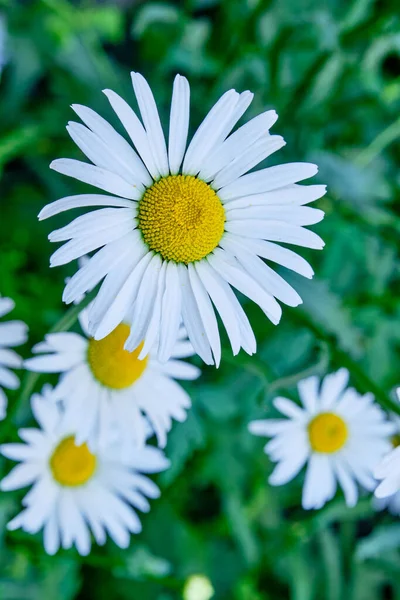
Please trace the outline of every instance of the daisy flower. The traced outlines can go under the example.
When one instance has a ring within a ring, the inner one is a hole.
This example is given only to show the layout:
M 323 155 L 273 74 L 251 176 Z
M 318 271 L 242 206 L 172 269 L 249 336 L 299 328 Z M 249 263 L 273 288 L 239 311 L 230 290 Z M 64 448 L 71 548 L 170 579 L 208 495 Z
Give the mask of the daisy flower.
M 22 360 L 16 352 L 9 349 L 26 343 L 28 329 L 25 323 L 21 321 L 8 321 L 4 322 L 0 322 L 0 421 L 6 417 L 7 397 L 2 387 L 13 390 L 19 388 L 19 379 L 10 369 L 14 368 L 19 369 L 22 365 Z M 0 296 L 0 318 L 6 315 L 13 309 L 15 305 L 11 299 Z
M 51 256 L 51 266 L 63 265 L 87 253 L 95 252 L 88 263 L 73 276 L 66 286 L 62 299 L 69 304 L 104 280 L 89 314 L 89 334 L 96 339 L 105 338 L 129 313 L 131 330 L 124 347 L 131 352 L 144 340 L 143 353 L 149 352 L 158 336 L 156 351 L 160 361 L 166 361 L 172 353 L 182 319 L 195 352 L 208 364 L 220 364 L 221 348 L 216 311 L 226 329 L 234 355 L 242 348 L 251 355 L 256 349 L 255 336 L 232 287 L 258 304 L 269 319 L 276 325 L 281 317 L 280 301 L 293 307 L 302 302 L 298 293 L 262 259 L 279 264 L 311 279 L 313 272 L 307 261 L 279 243 L 321 249 L 324 244 L 316 234 L 303 227 L 321 221 L 324 212 L 306 206 L 325 194 L 325 185 L 302 186 L 297 183 L 316 175 L 317 166 L 306 163 L 288 163 L 245 174 L 284 145 L 283 137 L 268 133 L 277 118 L 275 111 L 266 111 L 230 133 L 251 103 L 254 94 L 232 90 L 225 93 L 211 109 L 188 144 L 190 89 L 186 79 L 177 74 L 173 87 L 167 145 L 153 95 L 146 80 L 139 73 L 132 73 L 132 82 L 141 117 L 119 96 L 111 90 L 103 91 L 134 146 L 130 145 L 109 123 L 88 107 L 76 105 L 71 106 L 83 123 L 69 122 L 67 129 L 73 140 L 93 164 L 69 159 L 57 159 L 50 165 L 54 170 L 98 188 L 108 194 L 87 194 L 70 196 L 47 205 L 38 215 L 41 220 L 73 208 L 104 207 L 78 217 L 68 225 L 50 233 L 51 242 L 67 242 Z
M 81 555 L 88 555 L 91 547 L 91 532 L 98 544 L 104 544 L 108 534 L 118 546 L 125 548 L 129 545 L 130 534 L 141 532 L 141 523 L 134 509 L 146 512 L 150 509 L 146 497 L 155 498 L 159 496 L 159 489 L 151 480 L 141 474 L 160 472 L 170 465 L 161 451 L 153 447 L 136 448 L 123 464 L 118 458 L 119 454 L 116 443 L 109 438 L 93 453 L 86 444 L 77 444 L 75 430 L 63 419 L 60 404 L 50 399 L 51 391 L 46 389 L 46 397 L 37 394 L 32 397 L 32 410 L 40 428 L 20 429 L 19 434 L 24 442 L 1 445 L 1 453 L 8 458 L 20 462 L 2 481 L 0 486 L 3 491 L 14 490 L 33 485 L 22 502 L 25 509 L 8 524 L 8 529 L 13 530 L 20 528 L 32 535 L 43 529 L 44 545 L 46 553 L 55 554 L 60 546 L 66 549 L 75 546 Z
M 174 378 L 190 380 L 198 377 L 201 372 L 198 368 L 179 359 L 195 354 L 183 330 L 179 330 L 172 357 L 167 363 L 160 363 L 152 353 L 142 357 L 143 342 L 132 353 L 125 350 L 124 345 L 131 329 L 124 321 L 100 341 L 90 337 L 88 327 L 88 312 L 85 308 L 80 314 L 79 319 L 84 336 L 73 332 L 60 332 L 46 335 L 45 340 L 34 347 L 33 352 L 39 355 L 25 361 L 24 365 L 28 370 L 45 373 L 62 373 L 54 394 L 64 402 L 67 419 L 76 423 L 76 432 L 78 443 L 88 441 L 91 448 L 99 436 L 107 434 L 109 427 L 114 425 L 118 427 L 125 448 L 131 444 L 141 445 L 145 442 L 149 422 L 157 437 L 158 444 L 162 447 L 166 446 L 167 434 L 172 425 L 172 419 L 182 422 L 186 419 L 186 410 L 191 406 L 190 397 Z
M 341 369 L 337 372 L 326 376 L 320 386 L 320 378 L 313 376 L 302 381 L 297 385 L 302 406 L 281 396 L 274 400 L 274 407 L 288 418 L 260 420 L 250 423 L 249 429 L 252 434 L 274 438 L 265 446 L 265 451 L 273 461 L 278 463 L 268 481 L 273 485 L 282 485 L 294 478 L 302 468 L 307 463 L 302 499 L 302 506 L 306 509 L 319 509 L 336 494 L 337 483 L 342 488 L 347 506 L 354 506 L 358 498 L 357 483 L 367 490 L 373 490 L 376 484 L 372 472 L 377 463 L 390 447 L 390 435 L 393 431 L 393 425 L 386 420 L 385 414 L 375 402 L 371 394 L 360 395 L 353 388 L 346 388 L 350 373 L 345 369 Z
M 374 473 L 376 479 L 381 480 L 375 491 L 374 505 L 377 510 L 382 510 L 386 508 L 394 515 L 400 516 L 400 417 L 392 413 L 390 416 L 394 426 L 394 433 L 391 439 L 391 450 L 375 468 Z M 396 393 L 398 400 L 400 400 L 400 388 L 397 388 Z

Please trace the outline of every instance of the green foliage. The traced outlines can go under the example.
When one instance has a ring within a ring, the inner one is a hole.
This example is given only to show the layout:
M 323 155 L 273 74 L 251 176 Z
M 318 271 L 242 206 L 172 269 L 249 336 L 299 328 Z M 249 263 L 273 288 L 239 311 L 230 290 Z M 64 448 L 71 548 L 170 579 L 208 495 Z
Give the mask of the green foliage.
M 19 508 L 20 494 L 0 495 L 0 599 L 97 599 L 179 600 L 191 574 L 208 576 L 218 600 L 353 600 L 400 599 L 399 561 L 400 527 L 387 513 L 375 514 L 367 495 L 355 509 L 347 509 L 340 496 L 314 515 L 300 509 L 300 480 L 278 489 L 265 483 L 272 466 L 262 452 L 262 443 L 246 432 L 249 419 L 272 414 L 271 400 L 278 391 L 292 394 L 297 381 L 307 374 L 347 366 L 359 391 L 373 391 L 380 402 L 389 407 L 392 388 L 399 383 L 400 321 L 399 239 L 400 151 L 400 20 L 396 1 L 360 0 L 206 0 L 123 2 L 48 0 L 0 0 L 0 9 L 7 23 L 7 63 L 1 76 L 0 121 L 1 216 L 0 221 L 1 293 L 16 299 L 15 316 L 30 323 L 30 345 L 38 341 L 66 314 L 61 301 L 63 282 L 74 267 L 48 269 L 52 248 L 46 237 L 52 228 L 66 224 L 70 215 L 61 215 L 53 222 L 38 223 L 36 216 L 43 204 L 81 189 L 81 185 L 50 172 L 47 165 L 56 157 L 80 157 L 64 127 L 73 116 L 70 103 L 88 104 L 118 125 L 100 91 L 108 86 L 132 101 L 128 70 L 142 71 L 150 81 L 160 106 L 162 121 L 167 125 L 172 77 L 178 71 L 190 78 L 193 129 L 220 94 L 230 86 L 256 93 L 248 117 L 273 106 L 281 117 L 274 129 L 286 138 L 287 145 L 276 160 L 311 160 L 320 165 L 319 182 L 328 184 L 328 195 L 318 203 L 327 216 L 316 229 L 327 243 L 324 252 L 302 252 L 312 263 L 317 276 L 309 282 L 287 273 L 305 301 L 298 309 L 285 308 L 281 326 L 273 328 L 253 305 L 246 305 L 259 345 L 258 355 L 232 357 L 227 345 L 220 370 L 205 368 L 203 379 L 189 386 L 194 407 L 185 423 L 175 425 L 166 448 L 173 467 L 157 479 L 163 493 L 143 520 L 145 529 L 124 552 L 110 543 L 84 559 L 68 550 L 51 559 L 44 554 L 40 536 L 4 532 L 4 524 Z M 17 394 L 11 395 L 9 420 L 1 425 L 0 440 L 15 438 L 14 424 L 29 423 L 26 397 L 16 411 Z M 42 378 L 25 384 L 40 387 Z

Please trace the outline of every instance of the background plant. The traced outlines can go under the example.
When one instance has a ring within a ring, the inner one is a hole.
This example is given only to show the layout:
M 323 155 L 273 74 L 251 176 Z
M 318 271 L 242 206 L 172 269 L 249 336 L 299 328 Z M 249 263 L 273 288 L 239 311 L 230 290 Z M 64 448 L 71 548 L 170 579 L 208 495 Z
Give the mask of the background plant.
M 326 211 L 326 220 L 315 228 L 327 243 L 325 252 L 309 254 L 317 276 L 310 282 L 287 274 L 305 301 L 298 309 L 285 308 L 281 325 L 275 329 L 250 302 L 246 307 L 260 346 L 256 357 L 226 353 L 220 369 L 205 368 L 201 383 L 192 386 L 193 408 L 186 423 L 175 426 L 166 449 L 173 467 L 157 479 L 164 493 L 144 521 L 144 532 L 123 552 L 111 544 L 83 559 L 71 551 L 49 558 L 44 553 L 39 539 L 16 532 L 5 534 L 3 525 L 18 508 L 21 495 L 0 494 L 0 598 L 7 600 L 25 598 L 53 600 L 124 598 L 203 600 L 184 591 L 188 577 L 196 572 L 208 576 L 219 599 L 367 600 L 400 598 L 400 524 L 386 513 L 376 515 L 366 495 L 354 509 L 347 509 L 340 496 L 317 514 L 300 510 L 300 481 L 276 490 L 265 483 L 271 466 L 261 451 L 263 442 L 248 435 L 247 421 L 272 413 L 271 398 L 279 391 L 295 395 L 295 383 L 308 374 L 346 366 L 360 392 L 373 391 L 382 405 L 391 406 L 391 389 L 399 383 L 400 334 L 399 253 L 400 18 L 395 0 L 363 0 L 315 2 L 311 0 L 190 0 L 183 2 L 112 2 L 41 0 L 0 2 L 7 33 L 5 65 L 0 85 L 1 257 L 1 293 L 15 298 L 17 306 L 13 316 L 29 322 L 32 345 L 66 316 L 60 293 L 70 268 L 50 270 L 47 263 L 53 250 L 47 240 L 50 224 L 35 219 L 42 205 L 86 187 L 52 174 L 47 166 L 54 157 L 80 157 L 63 128 L 73 114 L 69 105 L 75 102 L 91 106 L 112 121 L 113 116 L 100 90 L 109 87 L 131 100 L 129 70 L 141 71 L 150 81 L 166 124 L 172 78 L 177 71 L 189 77 L 192 91 L 192 129 L 222 92 L 231 87 L 256 92 L 248 118 L 267 108 L 276 108 L 280 118 L 273 131 L 283 135 L 288 144 L 279 154 L 279 161 L 309 160 L 320 165 L 319 182 L 328 184 L 328 195 L 317 204 Z M 10 418 L 0 426 L 1 441 L 15 439 L 15 426 L 30 421 L 28 399 L 34 380 L 26 378 L 21 394 L 10 395 Z M 60 215 L 60 227 L 69 219 Z

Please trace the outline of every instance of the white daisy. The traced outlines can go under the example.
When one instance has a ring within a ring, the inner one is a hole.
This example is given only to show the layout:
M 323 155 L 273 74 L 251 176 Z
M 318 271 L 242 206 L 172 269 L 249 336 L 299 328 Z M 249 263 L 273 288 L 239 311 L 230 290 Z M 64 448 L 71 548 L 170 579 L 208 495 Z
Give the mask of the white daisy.
M 51 233 L 49 239 L 54 242 L 68 241 L 51 257 L 51 266 L 63 265 L 89 252 L 97 251 L 90 261 L 73 276 L 66 286 L 62 299 L 70 304 L 105 278 L 89 314 L 90 333 L 96 340 L 105 337 L 129 314 L 132 327 L 124 348 L 132 351 L 145 339 L 144 353 L 150 350 L 159 331 L 157 354 L 165 362 L 172 353 L 182 318 L 194 348 L 207 364 L 219 364 L 221 355 L 220 339 L 215 309 L 219 314 L 228 334 L 234 355 L 242 348 L 251 355 L 256 349 L 256 341 L 247 317 L 233 291 L 232 287 L 256 302 L 275 325 L 280 321 L 281 308 L 277 300 L 293 307 L 302 302 L 295 290 L 262 259 L 276 263 L 311 278 L 314 272 L 305 260 L 279 243 L 321 249 L 324 244 L 316 234 L 304 228 L 321 220 L 324 212 L 305 206 L 325 194 L 325 185 L 302 186 L 297 183 L 316 174 L 317 166 L 306 163 L 288 163 L 245 174 L 285 144 L 281 136 L 268 134 L 277 117 L 274 111 L 264 112 L 230 134 L 252 101 L 253 93 L 230 90 L 221 97 L 203 121 L 187 147 L 189 120 L 189 83 L 179 74 L 174 81 L 167 146 L 153 95 L 145 79 L 139 73 L 132 73 L 132 81 L 142 120 L 124 100 L 110 89 L 104 92 L 137 151 L 107 122 L 90 108 L 79 105 L 71 106 L 85 125 L 73 122 L 66 127 L 72 138 L 93 164 L 67 159 L 56 160 L 50 165 L 54 170 L 99 188 L 112 195 L 88 194 L 67 197 L 46 206 L 38 217 L 44 219 L 72 208 L 101 206 L 105 207 L 77 218 L 68 225 Z
M 88 335 L 87 309 L 80 313 L 80 323 L 84 336 L 73 332 L 60 332 L 46 335 L 45 340 L 32 349 L 38 356 L 25 361 L 24 365 L 28 370 L 46 373 L 62 373 L 54 394 L 62 400 L 65 406 L 67 419 L 77 423 L 76 430 L 78 443 L 88 441 L 91 448 L 99 436 L 106 434 L 110 426 L 117 425 L 125 450 L 130 444 L 141 445 L 146 439 L 148 420 L 156 435 L 159 446 L 165 447 L 167 439 L 167 434 L 172 425 L 172 419 L 182 422 L 186 419 L 186 411 L 191 404 L 189 395 L 173 378 L 189 380 L 197 378 L 201 372 L 198 368 L 179 359 L 193 355 L 193 349 L 181 328 L 170 361 L 161 364 L 152 353 L 140 359 L 143 342 L 132 353 L 123 349 L 130 329 L 126 323 L 121 323 L 103 339 L 95 340 Z
M 391 439 L 391 450 L 375 468 L 374 473 L 376 479 L 381 480 L 375 491 L 374 505 L 376 509 L 381 510 L 387 508 L 393 515 L 400 516 L 400 417 L 393 413 L 390 416 L 394 426 L 394 433 Z M 400 387 L 396 391 L 398 400 L 400 400 Z
M 265 446 L 265 451 L 273 461 L 278 463 L 268 481 L 273 485 L 282 485 L 293 479 L 307 462 L 307 467 L 303 489 L 302 504 L 305 509 L 320 508 L 336 494 L 337 482 L 342 489 L 348 506 L 355 506 L 358 497 L 357 482 L 365 489 L 372 490 L 376 484 L 372 472 L 377 463 L 390 447 L 390 436 L 393 431 L 393 424 L 386 420 L 385 414 L 375 402 L 371 394 L 360 395 L 352 388 L 346 388 L 348 382 L 349 374 L 345 368 L 325 377 L 320 388 L 320 379 L 314 376 L 304 380 L 297 385 L 302 407 L 290 400 L 280 397 L 274 400 L 275 407 L 288 418 L 260 420 L 250 423 L 249 428 L 253 434 L 274 438 Z
M 134 509 L 146 512 L 150 509 L 146 497 L 155 498 L 159 496 L 159 489 L 151 480 L 141 474 L 160 472 L 170 465 L 161 451 L 151 446 L 138 448 L 122 463 L 118 458 L 119 454 L 116 444 L 109 439 L 93 453 L 86 444 L 77 445 L 75 431 L 63 418 L 59 404 L 37 394 L 32 397 L 32 410 L 41 429 L 20 429 L 19 434 L 24 443 L 2 444 L 1 451 L 5 457 L 21 462 L 2 481 L 0 486 L 3 491 L 15 490 L 32 484 L 33 486 L 23 500 L 24 510 L 7 525 L 10 530 L 20 528 L 29 533 L 34 534 L 43 529 L 45 551 L 53 555 L 60 547 L 69 548 L 75 545 L 81 555 L 90 553 L 92 532 L 97 544 L 105 544 L 107 533 L 119 547 L 129 546 L 130 534 L 141 532 L 141 523 Z
M 13 390 L 18 388 L 20 383 L 18 378 L 10 369 L 17 369 L 22 367 L 22 360 L 18 354 L 9 348 L 18 346 L 26 342 L 28 329 L 25 323 L 21 321 L 7 321 L 0 323 L 0 420 L 4 419 L 6 415 L 7 403 L 7 397 L 2 387 Z M 15 305 L 11 299 L 0 296 L 0 317 L 3 317 L 13 309 Z

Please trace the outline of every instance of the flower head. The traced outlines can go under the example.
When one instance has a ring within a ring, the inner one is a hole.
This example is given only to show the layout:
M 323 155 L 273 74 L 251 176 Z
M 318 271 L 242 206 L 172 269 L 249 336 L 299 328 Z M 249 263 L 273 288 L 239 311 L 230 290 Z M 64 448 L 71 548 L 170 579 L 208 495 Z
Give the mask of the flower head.
M 355 506 L 358 497 L 357 482 L 365 489 L 372 490 L 376 484 L 372 473 L 376 464 L 390 447 L 390 435 L 393 431 L 393 425 L 385 419 L 385 413 L 375 404 L 372 394 L 361 396 L 353 388 L 346 388 L 349 375 L 347 370 L 341 369 L 337 372 L 326 376 L 321 385 L 318 377 L 310 377 L 297 384 L 302 407 L 290 400 L 279 397 L 274 400 L 275 407 L 288 418 L 253 421 L 248 427 L 253 434 L 274 438 L 264 447 L 266 452 L 274 462 L 278 463 L 269 479 L 271 485 L 282 485 L 294 478 L 307 462 L 307 468 L 303 490 L 302 504 L 305 509 L 320 508 L 336 494 L 337 482 L 343 490 L 346 502 L 350 506 Z
M 80 322 L 84 335 L 72 332 L 62 332 L 47 335 L 44 340 L 32 349 L 38 355 L 25 361 L 25 367 L 32 371 L 48 373 L 62 373 L 60 380 L 54 391 L 54 396 L 62 400 L 66 410 L 66 419 L 76 424 L 76 432 L 78 443 L 88 441 L 91 448 L 100 436 L 107 435 L 110 427 L 117 426 L 124 450 L 130 445 L 141 445 L 145 442 L 149 422 L 156 435 L 159 445 L 164 448 L 173 419 L 185 421 L 186 411 L 190 406 L 190 396 L 173 378 L 196 379 L 200 373 L 198 368 L 179 359 L 193 355 L 193 349 L 184 331 L 180 329 L 171 360 L 161 364 L 153 354 L 143 356 L 143 342 L 132 353 L 124 349 L 124 344 L 129 335 L 130 327 L 124 322 L 120 324 L 102 340 L 96 340 L 88 335 L 88 313 L 85 309 L 80 315 Z
M 374 474 L 379 483 L 375 491 L 374 505 L 379 510 L 386 508 L 394 515 L 400 515 L 400 417 L 392 413 L 390 417 L 394 427 L 394 433 L 391 438 L 391 449 L 388 453 L 376 467 L 374 471 Z M 396 389 L 397 400 L 400 400 L 400 388 Z
M 108 535 L 122 548 L 129 546 L 130 534 L 141 532 L 141 523 L 134 509 L 146 512 L 150 509 L 146 496 L 153 499 L 160 495 L 156 485 L 141 473 L 154 473 L 166 469 L 169 463 L 160 450 L 150 447 L 136 448 L 122 463 L 119 457 L 118 442 L 110 436 L 94 452 L 84 443 L 77 443 L 75 428 L 63 419 L 60 405 L 51 398 L 52 393 L 48 386 L 43 395 L 32 396 L 32 410 L 41 429 L 20 429 L 19 434 L 24 443 L 5 444 L 1 446 L 1 453 L 8 458 L 21 462 L 2 481 L 0 486 L 3 491 L 18 489 L 29 485 L 33 485 L 23 500 L 24 510 L 7 525 L 10 530 L 21 528 L 32 535 L 43 529 L 45 551 L 53 555 L 60 547 L 67 548 L 75 546 L 80 554 L 85 555 L 90 552 L 91 545 L 90 532 L 98 544 L 104 544 Z
M 16 352 L 10 349 L 11 348 L 21 345 L 26 342 L 28 329 L 25 323 L 18 321 L 8 321 L 0 323 L 0 421 L 6 417 L 7 397 L 2 387 L 13 390 L 19 388 L 19 379 L 10 369 L 19 369 L 22 365 L 22 360 Z M 14 303 L 11 299 L 0 296 L 0 317 L 7 315 L 14 307 Z
M 215 309 L 226 328 L 234 355 L 242 348 L 251 355 L 256 349 L 256 341 L 247 317 L 234 293 L 234 288 L 256 302 L 275 325 L 281 317 L 280 301 L 291 306 L 297 306 L 302 300 L 295 290 L 262 259 L 282 265 L 307 277 L 313 277 L 312 269 L 306 261 L 289 249 L 280 246 L 279 242 L 320 249 L 324 244 L 316 234 L 304 228 L 321 220 L 324 212 L 305 206 L 325 194 L 325 187 L 320 185 L 304 186 L 297 184 L 318 172 L 314 164 L 294 163 L 269 167 L 249 174 L 245 174 L 285 144 L 282 137 L 268 133 L 277 118 L 275 111 L 267 111 L 230 133 L 251 103 L 253 95 L 249 92 L 228 91 L 217 101 L 188 144 L 190 84 L 179 74 L 174 81 L 167 146 L 153 95 L 145 79 L 139 73 L 132 73 L 132 81 L 142 121 L 125 101 L 110 89 L 104 92 L 131 140 L 135 149 L 105 120 L 89 108 L 77 104 L 72 107 L 84 124 L 69 123 L 67 129 L 74 141 L 93 164 L 67 159 L 55 160 L 51 166 L 59 172 L 99 188 L 109 194 L 86 194 L 64 198 L 44 207 L 39 216 L 40 220 L 76 207 L 104 207 L 77 218 L 68 225 L 50 234 L 50 241 L 67 242 L 52 255 L 51 266 L 65 264 L 89 252 L 97 252 L 67 283 L 63 298 L 69 304 L 104 280 L 89 314 L 89 332 L 96 340 L 104 338 L 130 314 L 131 330 L 124 347 L 131 352 L 144 340 L 144 354 L 152 349 L 157 338 L 156 351 L 160 360 L 165 361 L 171 356 L 182 319 L 195 350 L 207 364 L 219 364 L 221 355 L 220 338 Z

